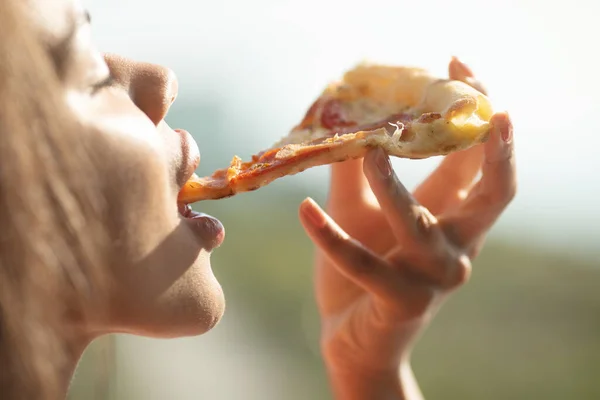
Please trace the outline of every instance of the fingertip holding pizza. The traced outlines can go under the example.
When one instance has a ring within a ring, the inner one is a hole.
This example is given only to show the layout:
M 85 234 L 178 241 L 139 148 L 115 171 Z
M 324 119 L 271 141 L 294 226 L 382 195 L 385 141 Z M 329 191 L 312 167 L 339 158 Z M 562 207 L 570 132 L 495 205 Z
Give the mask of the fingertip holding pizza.
M 512 160 L 514 155 L 513 136 L 513 127 L 510 118 L 506 112 L 501 112 L 494 114 L 491 120 L 491 135 L 493 139 L 487 142 L 484 147 L 484 152 L 486 160 L 484 168 L 488 168 L 491 165 L 502 165 L 502 168 L 509 170 L 514 169 L 514 166 L 509 165 L 515 160 Z M 511 161 L 508 163 L 505 161 Z
M 491 121 L 492 125 L 495 125 L 500 132 L 501 139 L 508 144 L 512 143 L 513 135 L 513 125 L 508 112 L 504 111 L 506 112 L 501 112 L 497 113 L 493 116 Z
M 347 72 L 341 81 L 329 84 L 308 110 L 302 121 L 285 137 L 269 149 L 259 153 L 246 162 L 235 156 L 229 166 L 206 177 L 193 176 L 184 186 L 179 195 L 179 202 L 188 203 L 209 199 L 218 199 L 258 189 L 281 177 L 296 174 L 309 168 L 363 157 L 370 148 L 381 148 L 389 155 L 404 158 L 419 159 L 448 154 L 484 142 L 490 133 L 493 108 L 485 94 L 471 86 L 467 80 L 472 78 L 472 71 L 457 59 L 452 59 L 449 69 L 452 79 L 440 79 L 419 68 L 390 66 L 363 63 Z

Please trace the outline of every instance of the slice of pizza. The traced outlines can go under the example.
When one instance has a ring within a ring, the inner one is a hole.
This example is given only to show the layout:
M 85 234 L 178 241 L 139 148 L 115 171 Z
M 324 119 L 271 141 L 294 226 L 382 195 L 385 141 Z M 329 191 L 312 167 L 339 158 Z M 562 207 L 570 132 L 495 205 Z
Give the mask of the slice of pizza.
M 206 199 L 218 199 L 257 189 L 281 177 L 295 174 L 312 167 L 363 157 L 369 149 L 377 147 L 383 148 L 388 155 L 405 158 L 418 159 L 447 154 L 479 144 L 487 138 L 490 128 L 489 122 L 493 112 L 489 99 L 485 95 L 463 82 L 436 78 L 423 69 L 369 64 L 362 64 L 346 73 L 341 81 L 330 84 L 308 110 L 302 122 L 271 148 L 254 155 L 250 161 L 245 162 L 235 155 L 229 167 L 217 171 L 209 177 L 192 176 L 179 194 L 179 201 L 187 204 Z

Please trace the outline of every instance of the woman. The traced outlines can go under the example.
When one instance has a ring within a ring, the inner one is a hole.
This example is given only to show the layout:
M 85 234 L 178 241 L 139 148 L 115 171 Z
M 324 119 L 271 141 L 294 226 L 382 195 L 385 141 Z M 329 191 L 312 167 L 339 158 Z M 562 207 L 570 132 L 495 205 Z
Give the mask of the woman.
M 225 239 L 221 222 L 207 215 L 179 213 L 176 200 L 179 189 L 199 164 L 199 150 L 187 132 L 170 129 L 163 119 L 177 95 L 177 82 L 171 70 L 110 55 L 103 57 L 91 45 L 89 17 L 75 1 L 0 0 L 0 310 L 0 389 L 4 399 L 54 399 L 64 397 L 74 368 L 86 345 L 102 334 L 120 332 L 157 337 L 200 335 L 217 324 L 224 311 L 224 295 L 210 268 L 210 252 Z M 316 265 L 316 292 L 322 323 L 322 350 L 333 391 L 338 399 L 422 398 L 410 367 L 411 347 L 451 291 L 468 280 L 471 259 L 478 253 L 486 233 L 514 195 L 516 186 L 511 124 L 506 113 L 493 116 L 493 131 L 485 145 L 446 157 L 436 171 L 411 195 L 399 182 L 383 152 L 373 151 L 363 159 L 333 165 L 327 214 L 309 198 L 300 205 L 300 221 L 319 250 Z M 455 59 L 450 64 L 450 76 L 479 87 L 468 68 Z

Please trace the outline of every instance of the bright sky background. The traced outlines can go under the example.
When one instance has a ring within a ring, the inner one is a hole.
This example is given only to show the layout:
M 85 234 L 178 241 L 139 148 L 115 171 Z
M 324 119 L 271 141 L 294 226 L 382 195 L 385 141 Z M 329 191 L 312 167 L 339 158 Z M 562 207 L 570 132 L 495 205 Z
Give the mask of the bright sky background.
M 213 99 L 226 104 L 230 117 L 225 126 L 239 146 L 238 154 L 248 155 L 283 136 L 298 121 L 325 84 L 362 59 L 422 66 L 443 75 L 450 55 L 457 55 L 469 64 L 488 88 L 496 107 L 509 110 L 516 126 L 520 189 L 518 196 L 499 224 L 501 230 L 519 228 L 518 232 L 557 243 L 578 241 L 584 247 L 593 248 L 600 235 L 600 213 L 595 210 L 600 198 L 600 186 L 594 170 L 600 170 L 600 118 L 600 88 L 598 46 L 592 40 L 600 37 L 597 17 L 600 13 L 600 2 L 593 0 L 576 0 L 557 2 L 539 0 L 365 1 L 306 0 L 298 1 L 272 0 L 199 1 L 179 0 L 88 0 L 93 18 L 95 37 L 102 51 L 116 52 L 139 59 L 168 65 L 179 75 L 181 99 Z M 414 185 L 435 164 L 435 160 L 420 161 L 394 160 L 398 174 L 408 185 Z M 326 179 L 327 169 L 322 168 L 304 173 L 301 180 Z M 211 151 L 203 142 L 201 133 L 196 135 L 204 155 Z M 246 126 L 253 126 L 253 131 L 245 137 L 237 133 Z

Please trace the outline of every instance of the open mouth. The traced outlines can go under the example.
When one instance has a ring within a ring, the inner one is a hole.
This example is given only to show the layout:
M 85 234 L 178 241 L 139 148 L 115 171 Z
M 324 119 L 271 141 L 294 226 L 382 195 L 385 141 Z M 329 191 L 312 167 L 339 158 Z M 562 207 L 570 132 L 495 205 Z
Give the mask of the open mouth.
M 190 204 L 178 202 L 177 206 L 179 214 L 186 222 L 200 240 L 203 247 L 209 251 L 221 245 L 224 239 L 225 231 L 221 222 L 217 219 L 207 214 L 193 210 Z M 198 167 L 200 158 L 198 147 L 190 134 L 184 130 L 178 129 L 174 131 L 179 135 L 181 141 L 182 157 L 182 163 L 180 167 L 181 187 L 194 175 L 194 170 Z
M 198 217 L 205 216 L 208 214 L 204 214 L 193 210 L 191 206 L 188 204 L 178 203 L 178 210 L 180 215 L 185 218 L 193 218 Z

